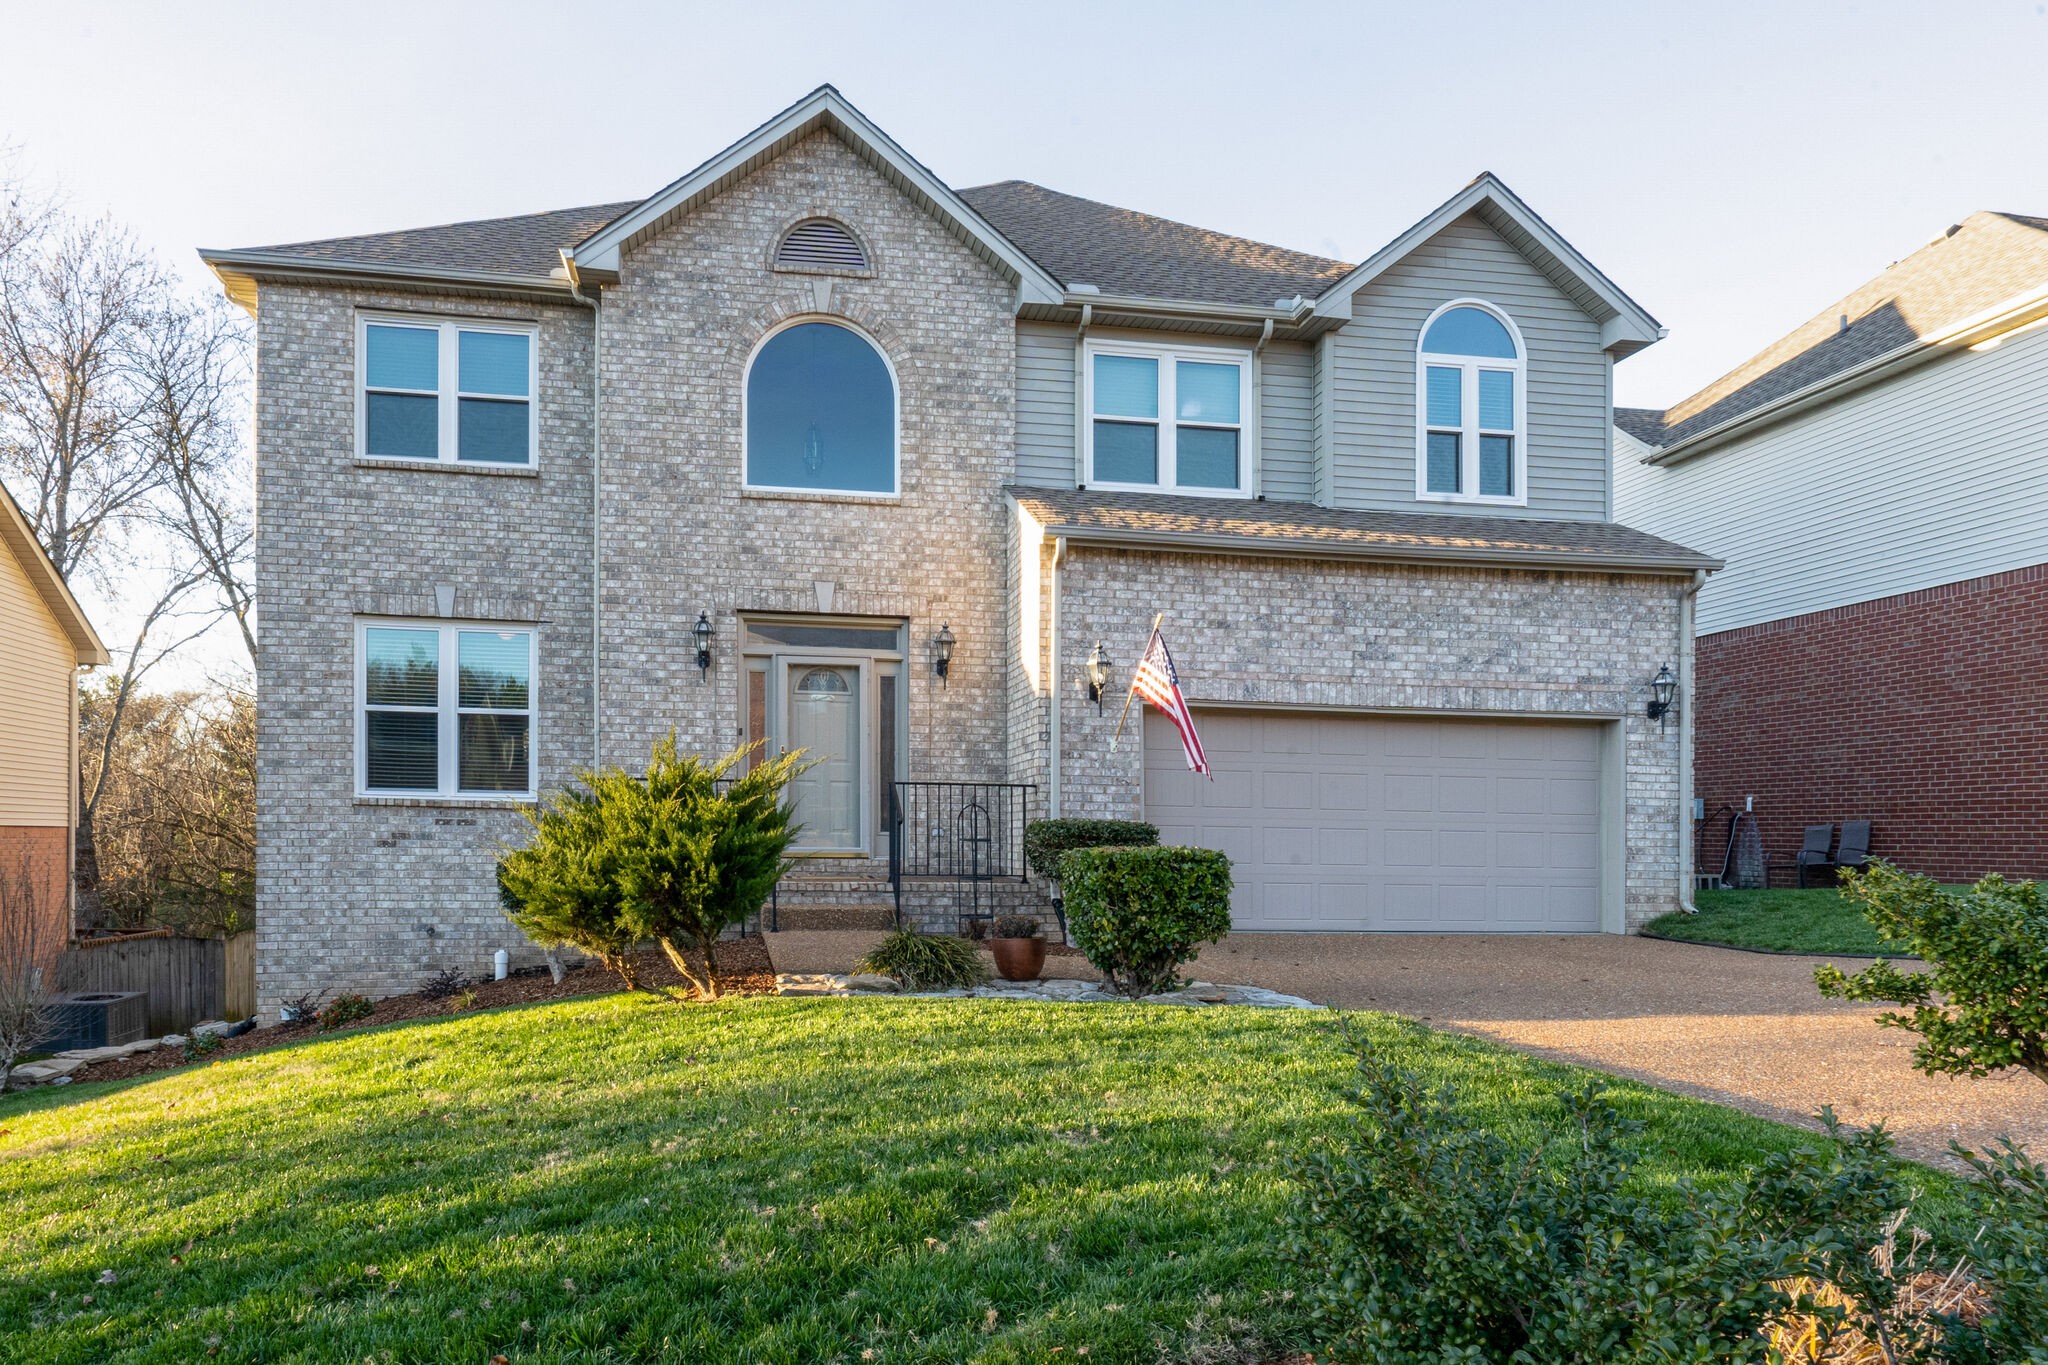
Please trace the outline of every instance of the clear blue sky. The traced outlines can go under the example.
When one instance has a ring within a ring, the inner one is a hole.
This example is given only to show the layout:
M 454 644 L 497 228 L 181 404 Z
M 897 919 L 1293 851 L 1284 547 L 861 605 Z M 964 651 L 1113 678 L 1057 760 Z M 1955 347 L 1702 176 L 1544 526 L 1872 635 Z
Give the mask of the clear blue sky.
M 1973 209 L 2048 212 L 2048 8 L 2034 0 L 1738 4 L 1581 3 L 864 5 L 548 3 L 0 3 L 0 138 L 17 144 L 35 176 L 62 180 L 77 208 L 110 210 L 197 277 L 194 246 L 238 246 L 625 199 L 647 194 L 821 81 L 830 81 L 952 185 L 1014 177 L 1263 240 L 1357 260 L 1486 168 L 1494 170 L 1672 330 L 1670 338 L 1617 369 L 1619 400 L 1658 407 L 1683 396 Z

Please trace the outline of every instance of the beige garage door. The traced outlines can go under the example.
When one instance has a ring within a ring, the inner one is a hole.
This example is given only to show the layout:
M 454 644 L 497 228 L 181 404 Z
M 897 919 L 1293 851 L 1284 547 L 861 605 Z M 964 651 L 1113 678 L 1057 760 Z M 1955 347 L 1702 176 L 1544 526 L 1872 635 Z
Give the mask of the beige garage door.
M 1233 860 L 1235 927 L 1248 930 L 1370 930 L 1444 932 L 1589 932 L 1601 929 L 1601 728 L 1599 724 L 1363 716 L 1326 713 L 1204 710 L 1196 713 L 1214 781 L 1188 773 L 1176 730 L 1154 713 L 1145 722 L 1145 809 L 1166 842 L 1220 848 Z

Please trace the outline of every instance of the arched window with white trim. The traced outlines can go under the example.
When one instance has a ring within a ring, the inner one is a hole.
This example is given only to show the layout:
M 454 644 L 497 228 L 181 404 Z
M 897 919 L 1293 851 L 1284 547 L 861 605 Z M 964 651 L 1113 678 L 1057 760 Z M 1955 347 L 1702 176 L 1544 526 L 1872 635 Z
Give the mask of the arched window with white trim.
M 1525 350 L 1513 320 L 1501 310 L 1479 300 L 1456 300 L 1436 310 L 1424 325 L 1419 339 L 1417 374 L 1418 443 L 1417 496 L 1422 500 L 1526 504 Z
M 744 451 L 745 484 L 756 489 L 892 494 L 898 491 L 897 393 L 894 375 L 880 349 L 863 334 L 834 320 L 802 319 L 779 328 L 763 340 L 749 363 L 745 382 Z

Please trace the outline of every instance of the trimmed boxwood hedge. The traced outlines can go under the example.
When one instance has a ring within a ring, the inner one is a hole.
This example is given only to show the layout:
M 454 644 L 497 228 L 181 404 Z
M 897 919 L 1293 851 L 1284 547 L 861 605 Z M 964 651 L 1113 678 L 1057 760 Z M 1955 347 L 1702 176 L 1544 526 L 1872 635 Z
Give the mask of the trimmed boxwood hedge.
M 1215 850 L 1172 846 L 1073 848 L 1059 861 L 1071 936 L 1113 990 L 1136 999 L 1174 986 L 1179 964 L 1195 956 L 1201 944 L 1219 941 L 1230 931 L 1231 870 L 1228 856 Z
M 1024 836 L 1024 850 L 1029 868 L 1045 878 L 1059 881 L 1058 863 L 1062 855 L 1074 849 L 1091 847 L 1157 845 L 1160 836 L 1157 827 L 1147 822 L 1099 819 L 1046 819 L 1027 823 Z

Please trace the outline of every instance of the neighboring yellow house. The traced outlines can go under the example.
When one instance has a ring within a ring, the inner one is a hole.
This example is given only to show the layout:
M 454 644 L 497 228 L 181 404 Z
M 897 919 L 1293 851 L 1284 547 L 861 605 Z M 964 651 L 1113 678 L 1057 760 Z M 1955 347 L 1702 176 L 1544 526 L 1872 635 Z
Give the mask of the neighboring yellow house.
M 60 947 L 70 936 L 71 877 L 79 778 L 76 672 L 81 668 L 110 662 L 104 646 L 41 547 L 24 514 L 4 489 L 0 489 L 0 876 L 12 882 L 26 865 L 50 917 L 44 941 Z

